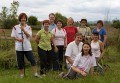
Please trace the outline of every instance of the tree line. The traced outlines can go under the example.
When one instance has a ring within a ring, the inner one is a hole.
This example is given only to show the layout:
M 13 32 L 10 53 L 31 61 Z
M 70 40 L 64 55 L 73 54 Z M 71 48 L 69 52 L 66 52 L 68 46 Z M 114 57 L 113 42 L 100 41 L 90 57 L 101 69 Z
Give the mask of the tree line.
M 10 29 L 11 28 L 15 25 L 19 23 L 18 18 L 17 12 L 18 10 L 19 5 L 20 5 L 18 1 L 13 1 L 11 4 L 10 8 L 4 7 L 2 7 L 2 11 L 0 13 L 0 28 Z M 40 20 L 39 22 L 36 16 L 29 16 L 28 19 L 28 24 L 32 26 L 33 29 L 38 28 L 36 29 L 40 29 L 41 25 L 42 27 L 42 23 Z M 63 22 L 63 27 L 67 25 L 67 17 L 63 16 L 61 13 L 57 12 L 58 13 L 55 13 L 56 18 L 55 21 L 58 21 L 56 20 L 61 19 Z M 111 24 L 112 24 L 112 26 L 116 28 L 120 28 L 120 20 L 118 19 L 114 19 Z M 79 22 L 75 22 L 75 25 L 78 26 L 79 24 Z

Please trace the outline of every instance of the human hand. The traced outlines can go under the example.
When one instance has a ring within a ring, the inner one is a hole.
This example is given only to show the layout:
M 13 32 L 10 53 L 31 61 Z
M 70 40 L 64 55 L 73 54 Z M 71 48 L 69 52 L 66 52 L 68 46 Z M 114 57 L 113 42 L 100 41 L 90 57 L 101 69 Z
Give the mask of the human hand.
M 16 40 L 20 42 L 23 42 L 24 39 L 22 38 L 17 38 Z
M 57 54 L 58 50 L 58 49 L 55 45 L 54 49 L 54 53 L 55 51 Z
M 24 26 L 22 26 L 20 27 L 23 32 L 24 30 Z
M 83 71 L 80 73 L 84 76 L 87 76 L 87 73 Z
M 98 57 L 98 62 L 100 62 L 102 58 L 103 57 Z

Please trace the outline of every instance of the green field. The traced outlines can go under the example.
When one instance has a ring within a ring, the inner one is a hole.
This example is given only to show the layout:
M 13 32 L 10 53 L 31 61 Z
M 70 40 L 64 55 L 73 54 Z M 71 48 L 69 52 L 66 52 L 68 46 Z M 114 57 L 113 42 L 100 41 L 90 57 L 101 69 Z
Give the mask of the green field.
M 97 74 L 95 74 L 95 75 L 82 78 L 73 80 L 64 79 L 60 78 L 57 77 L 60 72 L 57 72 L 49 71 L 46 76 L 41 79 L 39 78 L 35 78 L 32 73 L 31 68 L 28 63 L 26 69 L 26 76 L 23 78 L 19 78 L 18 75 L 19 75 L 17 67 L 15 67 L 16 65 L 15 55 L 14 44 L 14 40 L 13 43 L 11 39 L 7 40 L 6 40 L 3 38 L 0 39 L 0 43 L 1 47 L 0 52 L 0 83 L 119 83 L 120 75 L 120 43 L 119 45 L 120 39 L 120 33 L 119 35 L 120 30 L 119 29 L 115 29 L 110 27 L 107 28 L 108 38 L 107 44 L 108 42 L 108 46 L 105 50 L 105 56 L 104 54 L 105 63 L 110 66 L 105 72 L 104 76 Z M 33 52 L 36 57 L 37 62 L 38 60 L 37 49 L 37 45 L 35 44 L 34 37 L 32 40 L 32 44 Z M 11 37 L 10 36 L 11 30 L 5 30 L 6 39 Z M 4 36 L 5 35 L 1 32 L 0 31 L 0 36 Z M 33 31 L 34 36 L 37 32 L 38 31 Z M 38 71 L 39 69 L 39 63 L 38 65 Z M 8 47 L 5 45 L 8 44 Z

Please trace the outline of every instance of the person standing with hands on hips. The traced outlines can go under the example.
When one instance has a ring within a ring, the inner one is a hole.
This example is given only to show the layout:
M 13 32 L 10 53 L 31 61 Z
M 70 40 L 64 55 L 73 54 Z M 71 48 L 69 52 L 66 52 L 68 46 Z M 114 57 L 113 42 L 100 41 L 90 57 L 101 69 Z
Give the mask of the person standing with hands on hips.
M 17 59 L 18 66 L 20 73 L 20 77 L 24 77 L 25 73 L 24 70 L 25 72 L 24 68 L 25 70 L 24 58 L 24 54 L 26 57 L 30 62 L 32 66 L 35 78 L 36 77 L 40 77 L 37 72 L 37 69 L 35 59 L 32 52 L 32 48 L 31 46 L 30 39 L 32 36 L 32 34 L 31 27 L 26 24 L 27 18 L 28 18 L 26 14 L 25 13 L 21 13 L 18 18 L 20 23 L 20 24 L 14 26 L 12 30 L 11 37 L 15 39 L 15 47 Z

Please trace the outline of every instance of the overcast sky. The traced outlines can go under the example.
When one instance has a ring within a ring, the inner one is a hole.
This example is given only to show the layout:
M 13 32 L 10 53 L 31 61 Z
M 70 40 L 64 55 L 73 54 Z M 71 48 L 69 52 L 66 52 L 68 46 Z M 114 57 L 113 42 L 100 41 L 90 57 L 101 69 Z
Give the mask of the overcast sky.
M 18 10 L 18 14 L 21 14 L 19 13 L 23 12 L 27 13 L 28 16 L 32 15 L 37 17 L 40 21 L 46 19 L 48 19 L 48 14 L 52 12 L 54 13 L 58 12 L 67 17 L 67 18 L 72 16 L 75 21 L 79 21 L 81 18 L 85 18 L 89 20 L 87 21 L 95 21 L 100 19 L 102 20 L 107 19 L 107 14 L 108 16 L 108 20 L 116 19 L 116 18 L 120 19 L 120 0 L 16 0 L 19 1 L 20 5 Z M 0 13 L 1 11 L 3 6 L 10 7 L 10 2 L 11 4 L 13 0 L 0 0 Z

